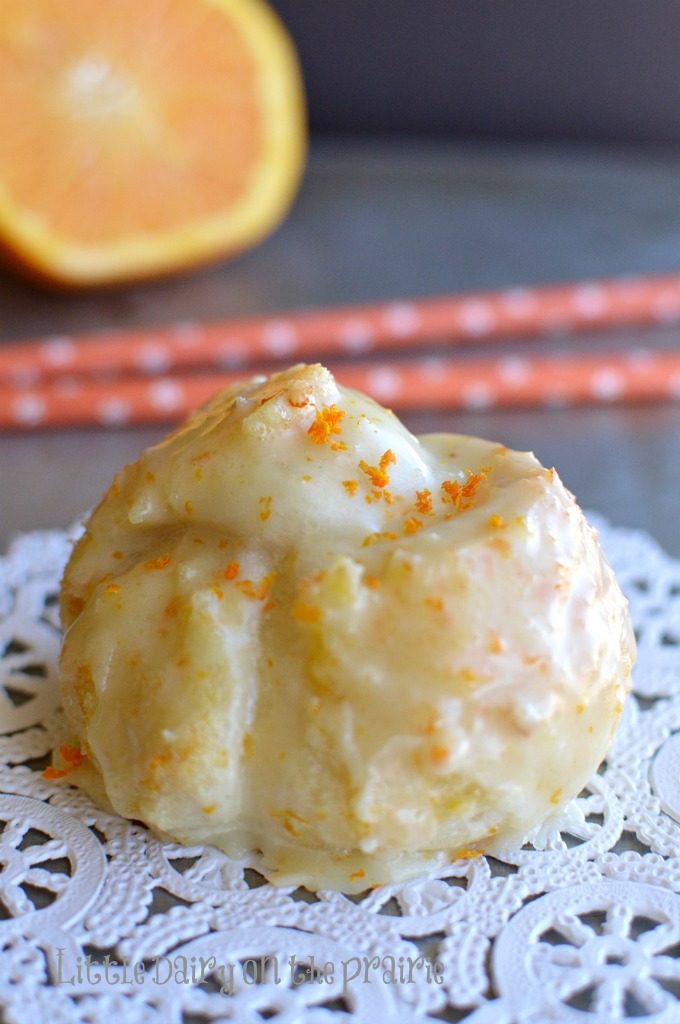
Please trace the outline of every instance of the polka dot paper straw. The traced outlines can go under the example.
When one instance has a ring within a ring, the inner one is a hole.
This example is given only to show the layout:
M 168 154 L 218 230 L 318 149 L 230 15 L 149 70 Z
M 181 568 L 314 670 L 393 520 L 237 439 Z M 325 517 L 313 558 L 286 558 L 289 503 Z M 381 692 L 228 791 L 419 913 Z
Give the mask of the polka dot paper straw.
M 62 374 L 109 373 L 148 375 L 178 373 L 186 369 L 209 368 L 229 372 L 260 361 L 282 360 L 286 362 L 372 353 L 392 349 L 414 349 L 425 343 L 440 342 L 452 345 L 508 340 L 519 337 L 542 337 L 652 323 L 680 322 L 680 275 L 509 290 L 433 299 L 422 299 L 230 321 L 219 324 L 185 323 L 154 329 L 123 330 L 77 337 L 58 336 L 36 341 L 0 346 L 0 384 L 22 387 Z
M 530 357 L 508 356 L 463 360 L 447 357 L 384 362 L 372 360 L 332 367 L 342 383 L 368 393 L 381 403 L 403 411 L 423 408 L 453 410 L 536 405 L 555 407 L 586 403 L 611 403 L 625 401 L 680 400 L 680 352 L 650 352 L 642 349 L 601 355 L 534 356 Z M 84 377 L 59 377 L 36 386 L 19 389 L 0 388 L 0 428 L 23 429 L 50 426 L 107 426 L 172 421 L 182 418 L 218 390 L 249 375 L 234 373 L 170 376 L 150 380 L 136 377 L 115 381 L 91 381 Z

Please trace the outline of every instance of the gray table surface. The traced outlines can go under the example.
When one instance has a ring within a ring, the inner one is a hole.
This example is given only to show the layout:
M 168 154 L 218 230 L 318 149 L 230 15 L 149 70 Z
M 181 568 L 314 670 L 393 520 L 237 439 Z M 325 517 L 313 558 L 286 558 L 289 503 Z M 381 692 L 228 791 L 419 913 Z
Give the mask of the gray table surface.
M 576 149 L 337 142 L 315 145 L 302 191 L 286 224 L 267 242 L 236 260 L 179 279 L 104 293 L 74 296 L 44 294 L 7 276 L 0 278 L 0 330 L 3 340 L 115 325 L 154 324 L 189 318 L 217 318 L 310 306 L 589 277 L 680 270 L 680 156 Z M 480 411 L 451 414 L 420 412 L 405 418 L 414 431 L 447 430 L 484 435 L 520 449 L 533 449 L 545 464 L 555 465 L 583 506 L 600 511 L 617 524 L 643 527 L 674 554 L 679 555 L 680 403 L 557 410 Z M 117 468 L 163 434 L 163 427 L 58 431 L 0 435 L 0 543 L 3 547 L 16 532 L 41 527 L 63 527 L 94 503 Z M 661 331 L 633 332 L 602 344 L 678 345 L 680 327 Z M 578 344 L 599 344 L 598 339 L 582 339 Z

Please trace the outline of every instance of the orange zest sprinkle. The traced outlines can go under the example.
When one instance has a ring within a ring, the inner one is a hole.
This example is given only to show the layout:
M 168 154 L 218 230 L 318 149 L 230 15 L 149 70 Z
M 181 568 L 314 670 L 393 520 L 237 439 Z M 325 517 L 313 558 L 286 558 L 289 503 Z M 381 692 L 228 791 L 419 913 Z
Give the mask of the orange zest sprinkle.
M 195 465 L 200 462 L 210 457 L 214 454 L 214 450 L 207 450 L 195 456 L 191 459 L 192 464 Z
M 192 542 L 196 545 L 202 545 L 205 543 L 203 539 L 199 537 L 194 537 Z
M 472 849 L 465 848 L 456 852 L 451 858 L 452 863 L 458 860 L 475 859 L 484 855 L 484 850 L 480 849 Z
M 342 485 L 345 489 L 350 497 L 354 496 L 357 491 L 359 486 L 358 481 L 354 480 L 346 480 L 342 482 Z
M 236 583 L 237 588 L 248 598 L 255 600 L 263 601 L 267 599 L 276 575 L 275 573 L 270 573 L 264 577 L 257 583 L 249 579 L 243 580 Z
M 259 500 L 260 509 L 259 516 L 262 521 L 266 521 L 271 515 L 272 496 L 267 496 L 265 497 L 260 497 Z
M 305 482 L 309 482 L 312 480 L 312 476 L 308 474 L 306 474 L 302 476 L 302 480 Z
M 212 584 L 211 590 L 216 597 L 220 600 L 224 598 L 224 593 L 222 589 L 216 584 Z
M 297 822 L 306 824 L 306 820 L 290 809 L 279 812 L 271 812 L 271 817 L 276 818 L 281 818 L 284 829 L 295 838 L 299 837 L 300 833 L 298 829 L 294 826 L 293 822 Z
M 172 618 L 176 617 L 181 607 L 182 602 L 178 596 L 174 596 L 165 607 L 163 613 L 165 617 Z
M 64 744 L 59 747 L 59 754 L 63 760 L 73 767 L 78 768 L 86 756 L 77 748 L 69 744 Z
M 380 459 L 377 467 L 368 465 L 364 460 L 360 460 L 359 467 L 369 478 L 373 486 L 377 488 L 385 488 L 389 482 L 389 476 L 387 472 L 387 467 L 392 464 L 396 463 L 396 457 L 390 448 L 383 453 Z
M 332 451 L 345 451 L 349 448 L 345 442 L 340 441 L 338 442 L 334 442 L 330 445 Z
M 363 539 L 362 544 L 363 548 L 369 546 L 381 540 L 398 540 L 398 535 L 389 531 L 383 531 L 381 532 L 376 532 L 368 535 Z
M 341 432 L 340 424 L 345 416 L 345 412 L 339 409 L 335 404 L 316 410 L 315 420 L 308 429 L 307 433 L 315 444 L 324 445 L 332 435 L 339 435 Z
M 191 514 L 193 510 L 193 503 L 190 501 L 188 499 L 185 503 L 184 507 L 185 511 L 187 514 Z
M 215 804 L 209 804 L 202 807 L 202 812 L 207 815 L 213 814 L 215 810 Z
M 488 546 L 499 552 L 503 556 L 507 557 L 511 550 L 511 546 L 508 541 L 503 538 L 497 537 L 488 542 Z
M 171 557 L 170 553 L 165 553 L 157 558 L 144 563 L 144 568 L 147 570 L 161 570 L 166 568 L 169 564 L 171 560 Z
M 236 578 L 239 572 L 239 564 L 236 560 L 228 563 L 225 568 L 223 575 L 226 580 L 232 580 Z
M 116 560 L 120 560 L 124 557 L 124 553 L 119 550 L 117 550 L 112 552 L 112 556 L 111 557 Z
M 505 528 L 507 524 L 502 516 L 497 514 L 489 516 L 488 525 L 493 529 L 500 529 Z
M 436 745 L 431 748 L 430 753 L 430 760 L 434 765 L 439 766 L 445 764 L 449 756 L 449 749 L 444 746 Z
M 64 778 L 81 765 L 86 756 L 77 748 L 69 744 L 64 744 L 59 747 L 59 755 L 66 764 L 64 768 L 57 768 L 51 765 L 46 767 L 42 773 L 42 777 L 46 780 L 50 781 Z
M 460 501 L 461 486 L 458 481 L 445 480 L 441 485 L 442 495 L 443 500 L 448 501 L 456 505 Z
M 243 740 L 243 754 L 245 759 L 251 759 L 253 752 L 253 742 L 251 733 L 245 733 Z
M 468 472 L 466 481 L 462 484 L 458 481 L 444 481 L 441 486 L 443 500 L 452 503 L 458 512 L 466 511 L 473 506 L 476 493 L 480 485 L 491 471 L 491 467 L 484 467 L 478 473 Z
M 364 578 L 365 585 L 371 589 L 376 590 L 380 587 L 380 581 L 375 577 L 371 575 L 366 575 Z
M 349 879 L 352 881 L 356 881 L 364 878 L 366 873 L 363 869 L 359 869 L 349 874 Z
M 298 601 L 293 605 L 292 612 L 295 619 L 304 622 L 315 622 L 319 621 L 321 614 L 319 606 L 304 604 L 306 603 Z
M 577 714 L 583 714 L 585 710 L 585 704 L 581 703 L 580 703 L 576 706 L 576 710 Z
M 365 495 L 364 499 L 367 504 L 371 504 L 376 501 L 384 499 L 385 503 L 390 505 L 394 504 L 394 495 L 387 489 L 382 490 L 374 489 L 371 493 Z
M 168 753 L 154 755 L 149 759 L 148 772 L 154 772 L 165 764 L 170 761 L 170 754 Z
M 228 546 L 228 541 L 225 539 L 221 539 L 218 543 L 218 549 L 223 550 L 227 548 Z
M 146 476 L 146 480 L 151 483 L 155 482 L 156 478 L 156 476 L 153 472 L 149 471 L 147 471 Z
M 416 507 L 417 511 L 424 515 L 428 514 L 432 512 L 432 502 L 431 491 L 427 488 L 416 492 Z
M 443 608 L 443 602 L 441 598 L 435 597 L 428 597 L 424 600 L 425 605 L 437 611 L 441 611 Z
M 194 474 L 194 478 L 196 481 L 200 481 L 203 477 L 203 473 L 202 468 L 199 466 L 195 468 Z
M 553 804 L 558 804 L 562 797 L 562 788 L 556 788 L 550 796 L 550 802 Z
M 105 587 L 106 593 L 113 594 L 119 593 L 121 589 L 120 585 L 114 583 L 110 583 Z
M 407 534 L 413 534 L 417 532 L 423 528 L 424 524 L 422 521 L 414 517 L 411 517 L 405 521 L 404 526 L 404 532 Z
M 175 663 L 177 667 L 184 667 L 188 664 L 189 660 L 188 656 L 183 656 L 178 659 Z

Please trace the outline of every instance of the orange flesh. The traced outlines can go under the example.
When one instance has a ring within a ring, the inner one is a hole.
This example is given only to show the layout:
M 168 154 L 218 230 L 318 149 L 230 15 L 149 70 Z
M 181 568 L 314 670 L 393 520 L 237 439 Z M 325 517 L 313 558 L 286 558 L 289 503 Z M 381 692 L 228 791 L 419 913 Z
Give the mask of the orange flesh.
M 0 104 L 0 179 L 12 203 L 31 210 L 55 234 L 75 242 L 104 244 L 139 234 L 177 228 L 221 211 L 238 201 L 261 154 L 261 111 L 254 60 L 237 26 L 211 0 L 99 0 L 4 0 L 0 31 L 0 95 L 12 100 Z

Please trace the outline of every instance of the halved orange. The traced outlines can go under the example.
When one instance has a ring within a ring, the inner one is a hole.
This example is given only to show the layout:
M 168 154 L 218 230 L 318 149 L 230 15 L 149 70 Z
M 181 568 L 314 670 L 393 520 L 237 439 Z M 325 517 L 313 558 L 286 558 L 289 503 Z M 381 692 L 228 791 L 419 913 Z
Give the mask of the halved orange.
M 15 262 L 52 281 L 68 285 L 98 284 L 161 274 L 244 249 L 270 231 L 285 214 L 298 185 L 305 154 L 304 100 L 297 57 L 283 26 L 263 0 L 2 0 L 0 16 L 0 243 Z

